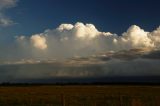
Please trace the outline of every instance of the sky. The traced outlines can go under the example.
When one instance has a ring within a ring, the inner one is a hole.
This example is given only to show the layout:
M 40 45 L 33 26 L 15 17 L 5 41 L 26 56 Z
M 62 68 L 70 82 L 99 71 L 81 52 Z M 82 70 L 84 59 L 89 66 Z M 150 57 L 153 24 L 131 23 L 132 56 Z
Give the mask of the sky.
M 24 78 L 28 79 L 59 78 L 82 78 L 116 76 L 160 76 L 159 68 L 160 58 L 160 16 L 159 12 L 160 8 L 159 6 L 160 2 L 159 0 L 109 0 L 0 0 L 0 71 L 1 75 L 0 82 L 15 80 Z
M 159 0 L 104 0 L 69 0 L 38 0 L 40 1 L 34 0 L 18 0 L 15 7 L 6 10 L 6 16 L 10 17 L 16 24 L 13 26 L 6 29 L 6 28 L 1 29 L 1 33 L 3 33 L 7 35 L 13 35 L 11 36 L 23 34 L 28 35 L 41 32 L 48 28 L 56 28 L 59 24 L 64 23 L 72 23 L 72 24 L 77 22 L 90 23 L 94 24 L 97 28 L 98 29 L 102 31 L 108 31 L 113 32 L 119 34 L 123 33 L 129 26 L 134 25 L 134 24 L 139 26 L 148 31 L 151 31 L 159 26 L 160 20 L 160 16 L 158 13 L 160 8 L 159 5 L 160 4 Z M 8 30 L 10 31 L 5 31 Z

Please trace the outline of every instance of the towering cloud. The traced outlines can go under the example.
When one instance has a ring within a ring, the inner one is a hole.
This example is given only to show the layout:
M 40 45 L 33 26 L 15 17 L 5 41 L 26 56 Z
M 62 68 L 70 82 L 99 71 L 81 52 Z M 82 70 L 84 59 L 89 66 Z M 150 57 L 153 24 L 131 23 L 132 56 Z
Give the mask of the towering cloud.
M 150 38 L 153 42 L 156 47 L 159 48 L 160 48 L 160 27 L 158 27 L 158 28 L 149 34 Z
M 0 69 L 1 70 L 0 75 L 0 82 L 6 81 L 7 77 L 9 81 L 20 79 L 28 79 L 63 78 L 82 78 L 120 76 L 141 76 L 160 75 L 159 67 L 160 63 L 160 58 L 159 54 L 160 48 L 160 28 L 158 28 L 152 32 L 148 32 L 139 27 L 140 26 L 133 25 L 125 32 L 120 35 L 115 34 L 108 32 L 102 32 L 98 30 L 93 24 L 84 24 L 79 22 L 73 25 L 71 24 L 62 24 L 54 29 L 48 29 L 41 33 L 35 34 L 28 36 L 16 36 L 15 44 L 10 47 L 2 47 L 0 54 L 1 58 L 0 63 L 1 64 Z M 12 76 L 9 79 L 8 76 Z
M 13 7 L 17 5 L 16 4 L 17 0 L 0 0 L 0 26 L 8 26 L 14 23 L 13 21 L 6 16 L 5 17 L 4 12 L 5 10 Z
M 85 39 L 89 38 L 93 38 L 97 36 L 98 36 L 99 32 L 98 34 L 98 31 L 93 24 L 88 24 L 84 25 L 83 23 L 78 23 L 80 22 L 76 23 L 74 27 L 73 26 L 73 31 L 76 37 Z
M 36 48 L 43 50 L 47 48 L 46 40 L 44 36 L 37 35 L 33 35 L 30 39 L 32 41 L 30 42 L 34 44 L 32 45 Z M 22 37 L 21 36 L 21 38 L 22 38 Z
M 24 41 L 30 46 L 30 48 L 34 47 L 35 48 L 43 51 L 47 51 L 45 52 L 45 56 L 47 52 L 47 56 L 50 57 L 56 58 L 61 57 L 84 56 L 91 55 L 91 54 L 100 53 L 108 51 L 112 51 L 127 50 L 137 48 L 158 49 L 159 49 L 160 35 L 160 28 L 158 28 L 152 32 L 148 32 L 143 30 L 139 26 L 133 25 L 125 32 L 121 35 L 113 34 L 109 32 L 99 32 L 93 24 L 84 24 L 80 22 L 78 22 L 74 25 L 70 24 L 62 24 L 58 27 L 55 29 L 51 30 L 49 29 L 44 31 L 43 33 L 32 35 Z M 16 38 L 23 41 L 24 37 L 25 36 L 20 36 Z M 41 54 L 40 50 L 39 52 L 38 50 L 39 54 Z
M 127 31 L 128 32 L 123 33 L 122 39 L 124 40 L 121 40 L 127 43 L 132 45 L 130 46 L 134 48 L 139 47 L 154 47 L 154 45 L 151 39 L 150 40 L 148 33 L 150 32 L 145 32 L 144 30 L 139 27 L 135 25 L 131 26 Z

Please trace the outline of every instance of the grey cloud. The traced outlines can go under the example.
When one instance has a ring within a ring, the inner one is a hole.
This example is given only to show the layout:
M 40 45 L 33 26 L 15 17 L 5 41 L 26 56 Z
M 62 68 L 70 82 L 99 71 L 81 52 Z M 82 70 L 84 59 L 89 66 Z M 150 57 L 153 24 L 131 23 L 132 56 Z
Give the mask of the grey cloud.
M 43 63 L 25 64 L 5 65 L 1 65 L 0 68 L 0 73 L 1 77 L 0 78 L 0 82 L 11 81 L 20 81 L 25 79 L 30 81 L 34 80 L 49 79 L 56 79 L 61 78 L 59 79 L 68 78 L 72 78 L 73 80 L 79 78 L 83 79 L 88 78 L 102 78 L 126 76 L 127 77 L 133 77 L 142 76 L 140 77 L 149 76 L 155 76 L 160 75 L 159 67 L 160 63 L 160 60 L 141 59 L 137 59 L 130 61 L 115 59 L 108 60 L 104 62 L 104 61 L 97 60 L 97 63 L 90 59 L 83 59 L 81 60 L 74 60 L 74 62 L 71 62 L 70 61 L 72 60 L 68 60 L 70 63 L 64 62 L 64 61 L 59 63 L 55 62 L 51 63 Z
M 155 59 L 159 60 L 160 58 L 160 51 L 158 50 L 154 50 L 156 51 L 151 51 L 151 52 L 147 54 L 142 56 L 144 58 L 151 59 Z

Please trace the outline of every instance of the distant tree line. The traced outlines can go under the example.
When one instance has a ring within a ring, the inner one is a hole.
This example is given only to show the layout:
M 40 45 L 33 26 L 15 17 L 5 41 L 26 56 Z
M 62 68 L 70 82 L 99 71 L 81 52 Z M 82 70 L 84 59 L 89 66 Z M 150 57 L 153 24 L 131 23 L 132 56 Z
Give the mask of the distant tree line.
M 64 86 L 67 85 L 160 85 L 160 83 L 152 83 L 144 82 L 146 83 L 142 82 L 144 83 L 139 82 L 141 83 L 134 82 L 136 83 L 132 82 L 131 83 L 127 82 L 61 82 L 47 83 L 16 83 L 6 82 L 2 82 L 4 83 L 0 83 L 0 86 L 35 86 L 50 85 Z

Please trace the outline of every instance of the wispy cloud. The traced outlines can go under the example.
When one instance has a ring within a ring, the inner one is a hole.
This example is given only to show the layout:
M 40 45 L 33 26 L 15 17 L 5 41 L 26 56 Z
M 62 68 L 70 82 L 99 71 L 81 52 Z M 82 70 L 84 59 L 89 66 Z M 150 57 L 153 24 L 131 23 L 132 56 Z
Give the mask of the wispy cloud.
M 5 10 L 10 8 L 15 7 L 18 0 L 0 0 L 0 26 L 7 27 L 5 26 L 9 26 L 13 24 L 15 23 L 10 19 L 10 18 L 5 15 Z

